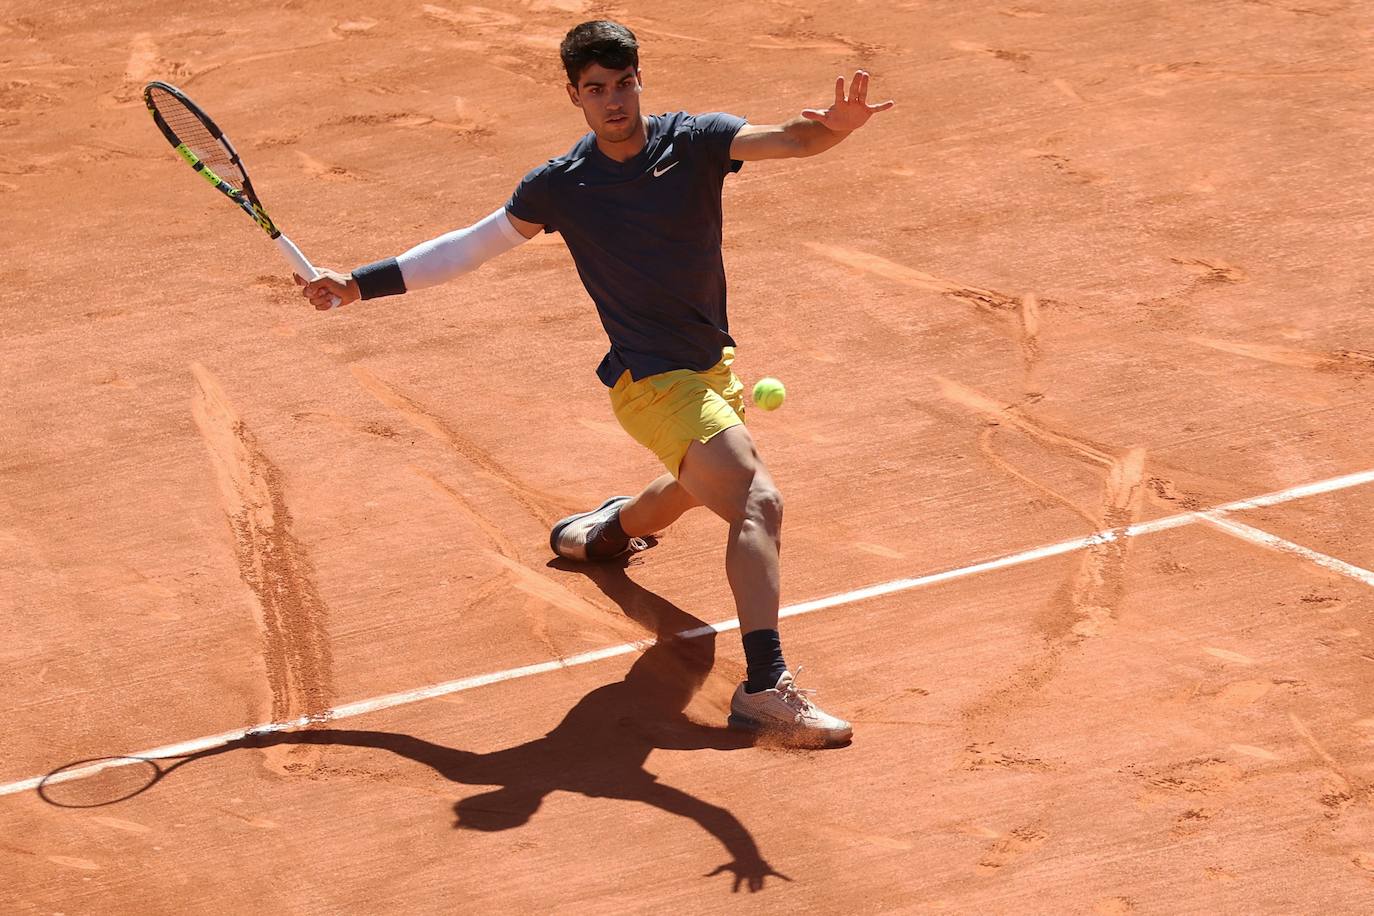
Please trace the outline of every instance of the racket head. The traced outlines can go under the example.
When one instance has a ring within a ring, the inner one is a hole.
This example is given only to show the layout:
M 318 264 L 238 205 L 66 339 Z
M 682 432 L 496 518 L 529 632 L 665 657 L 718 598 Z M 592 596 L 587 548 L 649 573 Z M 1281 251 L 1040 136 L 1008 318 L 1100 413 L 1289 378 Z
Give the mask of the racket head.
M 208 181 L 242 207 L 271 237 L 276 238 L 279 232 L 261 206 L 237 152 L 228 138 L 208 114 L 175 86 L 161 81 L 152 81 L 145 86 L 143 96 L 146 105 L 160 131 L 180 156 Z

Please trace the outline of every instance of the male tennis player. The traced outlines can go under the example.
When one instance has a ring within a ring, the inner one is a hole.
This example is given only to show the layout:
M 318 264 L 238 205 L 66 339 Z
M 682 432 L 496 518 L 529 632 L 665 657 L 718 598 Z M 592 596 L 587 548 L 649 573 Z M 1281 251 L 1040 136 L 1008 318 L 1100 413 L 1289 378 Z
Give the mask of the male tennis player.
M 572 28 L 560 46 L 569 97 L 592 129 L 567 152 L 526 174 L 505 206 L 471 226 L 439 237 L 394 257 L 362 266 L 347 276 L 330 271 L 304 286 L 304 294 L 316 308 L 399 294 L 448 280 L 544 231 L 561 233 L 611 342 L 598 371 L 618 421 L 632 437 L 655 453 L 668 471 L 633 497 L 614 496 L 595 509 L 560 520 L 551 531 L 551 547 L 558 556 L 582 562 L 606 559 L 643 547 L 642 537 L 663 530 L 690 508 L 703 505 L 729 523 L 726 574 L 734 596 L 747 663 L 747 678 L 733 695 L 729 723 L 736 728 L 771 732 L 800 745 L 843 745 L 852 735 L 850 723 L 821 711 L 798 686 L 784 660 L 778 629 L 782 498 L 744 423 L 743 385 L 731 370 L 736 345 L 728 330 L 722 249 L 722 182 L 745 161 L 813 156 L 834 146 L 894 102 L 867 105 L 869 74 L 858 70 L 846 90 L 843 77 L 836 80 L 834 102 L 825 110 L 808 109 L 786 123 L 764 127 L 724 113 L 641 115 L 638 44 L 631 30 L 611 21 L 589 21 Z

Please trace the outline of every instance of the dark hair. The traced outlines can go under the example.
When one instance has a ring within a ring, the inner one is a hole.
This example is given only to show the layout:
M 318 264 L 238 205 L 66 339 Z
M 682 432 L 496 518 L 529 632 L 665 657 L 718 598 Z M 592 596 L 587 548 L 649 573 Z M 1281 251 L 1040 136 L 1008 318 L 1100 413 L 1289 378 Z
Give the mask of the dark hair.
M 583 71 L 592 64 L 598 64 L 610 70 L 621 70 L 627 67 L 638 67 L 638 45 L 634 34 L 624 26 L 608 20 L 596 20 L 581 23 L 568 32 L 560 46 L 560 55 L 570 83 L 576 87 Z

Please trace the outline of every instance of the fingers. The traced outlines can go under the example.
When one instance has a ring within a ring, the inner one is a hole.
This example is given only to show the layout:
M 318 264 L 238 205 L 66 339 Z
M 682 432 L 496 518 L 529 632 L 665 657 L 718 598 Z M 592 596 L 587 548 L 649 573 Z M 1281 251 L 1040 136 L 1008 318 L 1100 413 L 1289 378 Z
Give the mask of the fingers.
M 866 104 L 871 76 L 866 70 L 856 70 L 850 83 L 847 98 L 845 91 L 845 81 L 843 76 L 837 77 L 836 83 L 835 106 L 837 107 L 847 102 L 861 104 Z
M 866 102 L 869 80 L 869 74 L 863 70 L 857 70 L 851 83 L 849 98 L 850 102 L 856 102 L 862 104 Z
M 891 100 L 888 100 L 884 102 L 876 105 L 869 105 L 867 109 L 871 112 L 876 112 L 888 110 L 895 105 L 895 101 Z
M 347 286 L 326 275 L 307 283 L 302 281 L 302 294 L 316 310 L 327 310 L 342 303 L 348 293 Z

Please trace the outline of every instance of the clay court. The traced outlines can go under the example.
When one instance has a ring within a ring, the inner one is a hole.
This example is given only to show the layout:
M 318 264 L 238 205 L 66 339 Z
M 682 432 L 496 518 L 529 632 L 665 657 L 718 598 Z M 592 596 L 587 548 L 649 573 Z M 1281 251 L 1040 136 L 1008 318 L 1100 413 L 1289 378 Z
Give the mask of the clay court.
M 820 3 L 399 2 L 55 5 L 19 0 L 0 13 L 0 198 L 6 283 L 0 349 L 0 710 L 0 910 L 27 914 L 645 912 L 1359 913 L 1374 908 L 1374 342 L 1370 335 L 1374 5 L 1346 0 Z M 549 523 L 649 481 L 661 467 L 619 429 L 594 373 L 606 340 L 559 236 L 544 236 L 445 287 L 317 314 L 301 299 L 271 242 L 173 155 L 139 98 L 148 79 L 178 84 L 226 129 L 272 215 L 316 263 L 347 271 L 490 214 L 531 167 L 566 150 L 587 128 L 564 94 L 556 45 L 569 27 L 588 17 L 624 21 L 641 41 L 645 111 L 730 111 L 767 124 L 828 101 L 836 75 L 869 69 L 872 97 L 898 103 L 833 151 L 812 159 L 751 163 L 725 183 L 725 253 L 740 377 L 785 380 L 787 405 L 747 418 L 787 502 L 782 588 L 787 655 L 824 707 L 855 722 L 851 746 L 820 752 L 754 744 L 723 725 L 744 665 L 723 566 L 725 523 L 698 509 L 626 563 L 576 566 L 549 554 Z

